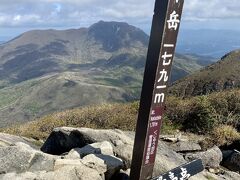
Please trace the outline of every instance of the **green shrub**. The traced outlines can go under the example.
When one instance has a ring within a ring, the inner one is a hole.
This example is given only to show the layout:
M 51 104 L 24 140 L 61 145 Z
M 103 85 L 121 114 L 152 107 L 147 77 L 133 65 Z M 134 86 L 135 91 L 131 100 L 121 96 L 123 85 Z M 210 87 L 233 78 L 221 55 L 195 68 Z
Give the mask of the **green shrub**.
M 166 106 L 166 115 L 170 121 L 171 121 L 175 124 L 179 124 L 180 125 L 184 123 L 184 122 L 187 118 L 190 107 L 190 102 L 192 102 L 188 99 L 183 99 L 176 97 L 170 97 L 167 99 Z
M 195 98 L 194 99 L 191 103 L 191 108 L 190 108 L 186 119 L 185 120 L 183 125 L 184 129 L 192 132 L 201 134 L 208 133 L 211 131 L 216 123 L 216 116 L 215 109 L 213 108 L 208 100 L 207 96 L 203 96 Z

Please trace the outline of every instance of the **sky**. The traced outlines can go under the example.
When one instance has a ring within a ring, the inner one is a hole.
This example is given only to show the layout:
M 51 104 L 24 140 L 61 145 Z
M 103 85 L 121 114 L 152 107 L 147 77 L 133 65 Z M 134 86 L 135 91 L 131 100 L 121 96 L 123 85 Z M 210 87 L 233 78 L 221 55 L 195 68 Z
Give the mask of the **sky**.
M 150 31 L 151 23 L 155 0 L 74 0 L 0 0 L 0 40 L 8 39 L 16 36 L 23 32 L 34 29 L 62 29 L 87 27 L 100 20 L 109 21 L 123 21 L 141 28 L 147 33 Z M 185 0 L 181 29 L 227 29 L 240 30 L 240 0 Z

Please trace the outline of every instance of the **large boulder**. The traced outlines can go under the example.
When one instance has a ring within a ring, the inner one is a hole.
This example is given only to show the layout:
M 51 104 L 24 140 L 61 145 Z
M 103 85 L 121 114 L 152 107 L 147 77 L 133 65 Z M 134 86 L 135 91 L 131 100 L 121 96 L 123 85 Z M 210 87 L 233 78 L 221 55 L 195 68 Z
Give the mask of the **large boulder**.
M 14 146 L 0 147 L 0 173 L 16 172 L 18 173 L 26 171 L 41 171 L 45 170 L 49 171 L 53 170 L 55 160 L 59 157 L 46 154 L 36 150 L 32 148 L 28 145 L 23 143 L 17 143 Z
M 214 147 L 204 152 L 192 153 L 186 154 L 185 159 L 189 161 L 191 161 L 197 159 L 202 159 L 203 163 L 206 168 L 219 168 L 221 162 L 223 158 L 221 150 L 216 146 L 214 146 Z
M 113 147 L 113 148 L 119 144 L 127 144 L 132 140 L 121 131 L 119 130 L 97 130 L 86 128 L 78 128 L 62 127 L 60 128 L 55 128 L 41 148 L 42 151 L 46 153 L 57 155 L 68 152 L 72 149 L 77 148 L 81 148 L 89 144 L 105 141 L 112 143 Z

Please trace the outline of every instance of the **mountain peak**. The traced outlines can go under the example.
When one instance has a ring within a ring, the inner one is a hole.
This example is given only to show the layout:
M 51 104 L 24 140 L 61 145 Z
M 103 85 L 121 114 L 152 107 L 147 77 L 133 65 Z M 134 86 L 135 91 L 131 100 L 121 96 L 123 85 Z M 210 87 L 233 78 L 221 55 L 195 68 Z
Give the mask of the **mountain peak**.
M 103 45 L 104 50 L 111 52 L 115 51 L 123 47 L 129 47 L 134 41 L 134 43 L 138 42 L 145 46 L 148 44 L 148 35 L 145 33 L 140 29 L 130 25 L 124 22 L 118 22 L 112 21 L 108 22 L 102 21 L 100 21 L 90 26 L 88 32 L 89 36 L 94 38 L 98 41 L 102 43 Z

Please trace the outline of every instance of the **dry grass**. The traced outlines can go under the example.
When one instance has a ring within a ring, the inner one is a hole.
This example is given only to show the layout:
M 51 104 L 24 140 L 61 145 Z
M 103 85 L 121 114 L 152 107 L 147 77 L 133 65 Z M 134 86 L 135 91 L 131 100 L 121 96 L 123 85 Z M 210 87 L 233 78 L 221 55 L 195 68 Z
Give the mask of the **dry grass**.
M 221 125 L 218 127 L 214 128 L 213 132 L 212 133 L 212 137 L 214 140 L 216 145 L 220 146 L 231 143 L 235 141 L 240 139 L 240 134 L 236 129 L 231 126 L 227 125 Z
M 203 149 L 207 149 L 214 146 L 214 145 L 219 146 L 229 145 L 235 141 L 238 140 L 240 140 L 240 133 L 233 127 L 229 125 L 219 125 L 218 127 L 214 128 L 211 134 L 206 138 L 202 141 L 201 140 L 201 145 Z
M 56 113 L 44 117 L 38 120 L 21 125 L 16 125 L 12 127 L 2 130 L 3 132 L 23 136 L 30 137 L 36 139 L 45 139 L 55 127 L 67 126 L 76 127 L 101 128 L 107 129 L 111 129 L 118 128 L 124 130 L 129 130 L 133 131 L 135 127 L 136 120 L 138 108 L 138 103 L 131 103 L 129 104 L 106 104 L 95 106 L 91 106 L 83 108 L 64 111 L 65 112 Z
M 167 108 L 163 123 L 162 134 L 170 134 L 178 129 L 182 131 L 191 132 L 196 134 L 207 135 L 211 137 L 207 144 L 218 144 L 220 145 L 228 143 L 240 138 L 238 131 L 240 130 L 240 90 L 231 91 L 216 93 L 205 96 L 196 97 L 185 99 L 174 97 L 169 97 L 167 100 Z M 91 106 L 69 110 L 48 115 L 35 121 L 20 125 L 18 125 L 0 130 L 4 132 L 36 139 L 46 139 L 54 128 L 63 126 L 96 128 L 107 129 L 119 129 L 131 131 L 135 130 L 139 104 L 137 101 L 132 103 L 104 104 Z

